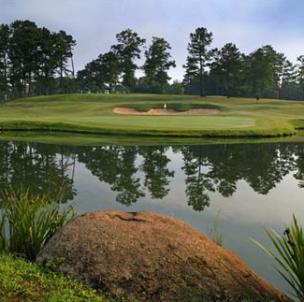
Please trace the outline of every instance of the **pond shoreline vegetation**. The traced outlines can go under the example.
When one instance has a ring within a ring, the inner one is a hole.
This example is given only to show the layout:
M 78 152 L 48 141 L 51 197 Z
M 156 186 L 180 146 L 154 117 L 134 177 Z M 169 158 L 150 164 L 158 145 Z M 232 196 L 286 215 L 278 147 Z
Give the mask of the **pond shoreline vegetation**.
M 35 260 L 39 252 L 52 236 L 66 223 L 74 217 L 74 212 L 72 207 L 62 210 L 60 208 L 60 197 L 56 198 L 51 198 L 47 195 L 32 195 L 29 189 L 24 189 L 16 190 L 10 189 L 2 192 L 2 207 L 0 219 L 0 251 L 12 253 L 30 260 Z
M 277 264 L 276 271 L 290 286 L 295 293 L 290 293 L 299 299 L 299 301 L 304 301 L 304 270 L 303 272 L 304 264 L 304 235 L 302 226 L 301 226 L 298 221 L 294 214 L 292 221 L 289 227 L 286 228 L 283 235 L 279 234 L 274 230 L 265 230 L 273 246 L 273 250 L 265 246 L 252 238 L 253 242 L 271 257 L 275 260 Z
M 60 209 L 60 193 L 56 198 L 45 195 L 32 195 L 29 189 L 23 189 L 17 190 L 10 189 L 2 192 L 2 208 L 0 212 L 0 289 L 1 301 L 42 301 L 54 301 L 58 302 L 73 301 L 112 302 L 120 300 L 114 299 L 104 299 L 102 295 L 75 280 L 56 272 L 56 265 L 50 263 L 39 265 L 35 263 L 36 257 L 50 238 L 75 216 L 72 206 L 65 209 Z

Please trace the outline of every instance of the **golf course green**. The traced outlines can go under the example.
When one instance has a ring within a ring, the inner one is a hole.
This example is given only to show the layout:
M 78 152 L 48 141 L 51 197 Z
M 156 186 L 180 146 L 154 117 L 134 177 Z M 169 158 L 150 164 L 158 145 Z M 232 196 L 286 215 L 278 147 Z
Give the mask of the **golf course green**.
M 12 100 L 0 106 L 0 127 L 3 134 L 12 131 L 47 131 L 101 134 L 182 137 L 209 137 L 226 138 L 273 137 L 293 135 L 304 126 L 304 102 L 263 99 L 259 100 L 242 98 L 229 98 L 213 96 L 201 98 L 196 96 L 176 95 L 128 94 L 73 94 L 69 95 L 61 95 L 43 96 Z M 150 115 L 146 112 L 152 109 L 160 109 L 164 107 L 177 114 Z M 115 113 L 115 108 L 128 108 L 139 113 L 131 115 Z M 192 115 L 191 110 L 199 112 Z

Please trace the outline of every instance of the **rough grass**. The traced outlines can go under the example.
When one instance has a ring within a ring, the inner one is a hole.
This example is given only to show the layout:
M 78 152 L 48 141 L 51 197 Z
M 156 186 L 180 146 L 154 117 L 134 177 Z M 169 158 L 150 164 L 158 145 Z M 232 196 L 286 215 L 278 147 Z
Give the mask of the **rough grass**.
M 71 95 L 59 95 L 28 98 L 11 101 L 0 108 L 0 128 L 7 130 L 28 130 L 72 132 L 77 133 L 152 136 L 189 137 L 268 137 L 285 136 L 295 134 L 297 128 L 304 128 L 304 102 L 298 102 L 262 99 L 258 102 L 254 99 L 238 98 L 210 97 L 202 98 L 194 96 L 184 96 L 137 94 L 111 95 L 92 94 L 75 94 Z M 123 116 L 114 114 L 113 109 L 118 106 L 129 107 L 144 111 L 154 108 L 162 108 L 165 102 L 169 108 L 179 111 L 188 110 L 192 108 L 201 108 L 218 109 L 220 114 L 207 116 Z
M 93 290 L 86 288 L 85 286 L 62 275 L 42 268 L 36 264 L 27 262 L 24 260 L 16 258 L 4 254 L 0 254 L 0 301 L 13 302 L 61 302 L 71 301 L 76 302 L 82 302 L 86 301 L 91 302 L 104 302 L 109 301 L 96 294 Z

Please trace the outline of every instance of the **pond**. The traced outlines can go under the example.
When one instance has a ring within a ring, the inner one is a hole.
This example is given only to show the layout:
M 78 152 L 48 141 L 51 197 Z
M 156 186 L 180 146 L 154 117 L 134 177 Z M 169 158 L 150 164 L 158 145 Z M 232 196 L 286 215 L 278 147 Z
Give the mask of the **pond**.
M 263 229 L 271 227 L 282 233 L 294 213 L 302 223 L 304 216 L 304 144 L 233 144 L 217 145 L 135 146 L 109 145 L 90 147 L 77 147 L 32 143 L 0 142 L 0 185 L 2 189 L 10 186 L 18 188 L 30 188 L 36 193 L 48 192 L 55 195 L 59 189 L 64 188 L 63 203 L 73 204 L 78 213 L 104 209 L 131 211 L 155 211 L 181 219 L 210 236 L 218 234 L 222 237 L 224 246 L 236 252 L 254 270 L 282 290 L 287 291 L 285 283 L 276 273 L 272 266 L 274 262 L 251 241 L 252 237 L 265 244 L 270 244 Z

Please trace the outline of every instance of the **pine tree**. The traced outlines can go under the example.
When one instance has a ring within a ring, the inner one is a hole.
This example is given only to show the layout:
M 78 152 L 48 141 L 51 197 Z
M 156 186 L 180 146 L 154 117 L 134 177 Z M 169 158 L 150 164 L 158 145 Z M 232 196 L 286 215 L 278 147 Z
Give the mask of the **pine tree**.
M 185 66 L 186 72 L 185 77 L 185 81 L 193 80 L 195 77 L 199 77 L 199 82 L 200 96 L 203 96 L 204 94 L 203 82 L 205 69 L 212 54 L 212 51 L 208 50 L 208 46 L 212 43 L 212 34 L 206 28 L 202 27 L 196 29 L 195 32 L 190 34 L 190 42 L 188 45 L 188 52 L 189 54 L 187 58 L 187 62 Z
M 242 60 L 242 56 L 235 44 L 228 43 L 221 49 L 216 53 L 216 57 L 214 61 L 211 65 L 211 72 L 217 75 L 222 85 L 224 94 L 228 97 L 233 95 L 237 95 L 240 84 L 241 79 L 240 78 L 242 70 L 243 65 Z

